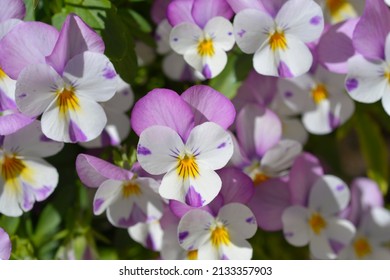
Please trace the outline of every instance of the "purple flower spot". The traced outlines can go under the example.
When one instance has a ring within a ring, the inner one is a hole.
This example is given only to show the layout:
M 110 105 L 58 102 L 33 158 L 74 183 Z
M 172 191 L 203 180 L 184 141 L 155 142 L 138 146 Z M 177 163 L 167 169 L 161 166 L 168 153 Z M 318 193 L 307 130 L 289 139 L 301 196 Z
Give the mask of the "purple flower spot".
M 176 42 L 180 39 L 177 38 L 173 38 L 173 41 Z
M 49 186 L 43 186 L 42 188 L 38 189 L 36 195 L 36 199 L 39 201 L 46 199 L 51 193 L 53 191 L 53 187 Z
M 98 200 L 97 198 L 94 202 L 93 207 L 94 212 L 97 212 L 100 208 L 104 202 L 104 199 L 99 198 Z
M 208 64 L 206 64 L 203 68 L 202 73 L 205 78 L 208 79 L 212 78 L 212 73 L 210 68 Z
M 246 32 L 244 29 L 242 29 L 237 33 L 240 37 L 241 38 L 242 38 Z
M 148 148 L 144 147 L 139 144 L 137 148 L 137 154 L 144 155 L 144 156 L 152 154 L 150 150 Z
M 224 142 L 220 144 L 217 148 L 218 149 L 224 148 L 226 146 L 226 142 Z
M 336 190 L 338 191 L 342 191 L 346 188 L 345 187 L 344 185 L 340 185 L 336 187 Z
M 86 136 L 76 123 L 75 123 L 72 121 L 70 121 L 68 131 L 69 131 L 69 135 L 71 142 L 79 142 L 77 141 L 83 142 L 87 141 L 88 138 Z
M 181 244 L 184 240 L 184 239 L 188 237 L 189 233 L 188 231 L 183 231 L 185 232 L 180 232 L 178 236 L 179 237 L 179 241 Z
M 359 83 L 358 82 L 355 78 L 350 78 L 349 80 L 348 78 L 345 84 L 348 91 L 352 91 L 356 89 L 357 88 Z
M 230 37 L 233 33 L 232 32 L 228 32 L 228 34 Z
M 290 98 L 294 95 L 293 92 L 289 91 L 288 91 L 284 93 L 284 95 L 286 98 Z
M 159 34 L 155 34 L 155 39 L 156 41 L 160 41 L 162 38 Z
M 117 75 L 114 69 L 110 67 L 106 66 L 103 70 L 103 76 L 107 79 L 112 79 L 116 77 Z
M 282 61 L 280 61 L 278 68 L 278 73 L 280 77 L 287 78 L 291 78 L 295 76 L 291 73 L 291 72 L 288 66 Z
M 229 259 L 224 253 L 221 258 L 221 260 L 229 260 Z
M 294 236 L 294 233 L 290 232 L 286 232 L 285 234 L 284 232 L 284 236 L 287 238 L 290 238 Z
M 146 243 L 146 247 L 150 249 L 155 251 L 156 250 L 157 250 L 156 246 L 153 240 L 151 235 L 149 234 L 147 234 Z
M 26 97 L 28 95 L 25 93 L 23 93 L 18 96 L 18 97 L 22 99 Z
M 331 112 L 329 112 L 328 117 L 328 121 L 330 126 L 332 130 L 338 127 L 339 125 L 340 127 L 341 122 L 340 118 L 339 118 L 336 116 Z
M 190 186 L 185 197 L 185 203 L 190 206 L 195 207 L 199 207 L 203 206 L 204 202 L 202 199 L 201 195 L 195 190 L 193 186 Z
M 255 217 L 254 218 L 253 216 L 248 218 L 247 217 L 246 222 L 250 224 L 255 224 L 256 222 Z
M 317 25 L 321 23 L 322 21 L 322 17 L 318 15 L 319 16 L 315 16 L 310 19 L 310 24 L 315 25 Z
M 338 241 L 331 239 L 329 239 L 329 244 L 333 251 L 337 254 L 345 247 L 345 245 Z

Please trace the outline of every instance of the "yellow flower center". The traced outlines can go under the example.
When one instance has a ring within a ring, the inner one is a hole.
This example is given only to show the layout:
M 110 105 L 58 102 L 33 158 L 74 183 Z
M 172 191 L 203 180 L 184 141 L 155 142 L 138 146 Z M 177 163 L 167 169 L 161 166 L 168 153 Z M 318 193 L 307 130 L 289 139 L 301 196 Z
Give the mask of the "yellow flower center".
M 358 258 L 363 258 L 368 255 L 372 253 L 372 250 L 370 245 L 367 239 L 362 237 L 357 239 L 356 240 L 353 244 L 353 246 L 356 256 L 358 256 Z
M 79 103 L 79 101 L 74 91 L 74 88 L 70 87 L 72 88 L 63 88 L 62 90 L 58 91 L 57 92 L 57 105 L 59 108 L 60 113 L 64 115 L 69 111 L 76 111 L 80 108 Z
M 313 100 L 315 104 L 319 104 L 322 101 L 329 98 L 329 94 L 324 84 L 318 84 L 317 86 L 312 89 L 311 94 Z
M 351 18 L 356 16 L 357 15 L 352 5 L 345 0 L 326 0 L 326 5 L 329 11 L 332 18 L 332 22 L 339 22 L 348 18 Z
M 22 160 L 18 158 L 14 155 L 10 157 L 6 155 L 5 156 L 1 164 L 1 175 L 6 182 L 15 180 L 16 178 L 20 176 L 22 172 L 26 167 Z
M 128 182 L 122 185 L 122 196 L 125 198 L 127 198 L 131 196 L 139 196 L 142 192 L 138 184 L 136 184 L 132 182 Z
M 390 71 L 386 71 L 384 74 L 384 76 L 387 80 L 390 85 Z
M 323 229 L 327 226 L 326 222 L 323 218 L 319 213 L 314 213 L 309 220 L 309 224 L 311 228 L 316 235 L 319 235 Z
M 6 73 L 0 68 L 0 80 L 2 80 L 7 77 L 8 77 Z
M 219 247 L 223 244 L 224 245 L 229 245 L 230 243 L 230 238 L 229 233 L 226 227 L 222 225 L 220 225 L 212 229 L 211 236 L 211 242 L 213 246 L 218 248 Z
M 255 186 L 256 186 L 268 180 L 271 177 L 268 177 L 268 176 L 264 174 L 259 172 L 260 173 L 256 173 L 253 180 Z
M 187 254 L 187 259 L 190 260 L 197 260 L 198 258 L 198 250 L 190 250 L 192 251 L 188 251 Z
M 182 178 L 182 179 L 195 178 L 199 176 L 199 171 L 198 166 L 196 162 L 196 158 L 192 155 L 187 155 L 187 154 L 183 156 L 185 157 L 178 157 L 178 164 L 176 169 L 177 171 L 178 176 Z
M 280 49 L 281 50 L 286 50 L 287 48 L 287 42 L 283 31 L 279 32 L 280 31 L 276 31 L 272 34 L 270 34 L 269 39 L 269 43 L 271 50 L 275 52 L 276 51 Z
M 197 48 L 198 54 L 203 57 L 206 56 L 212 57 L 215 53 L 214 47 L 212 39 L 206 39 L 206 38 L 204 39 L 199 41 Z

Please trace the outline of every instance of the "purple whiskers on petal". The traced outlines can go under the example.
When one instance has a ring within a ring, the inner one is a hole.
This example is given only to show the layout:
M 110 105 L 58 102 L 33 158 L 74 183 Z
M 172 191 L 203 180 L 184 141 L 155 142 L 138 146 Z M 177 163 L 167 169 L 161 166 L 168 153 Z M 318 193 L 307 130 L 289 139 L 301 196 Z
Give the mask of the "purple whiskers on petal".
M 144 147 L 139 144 L 137 148 L 137 154 L 144 155 L 144 156 L 152 154 L 152 153 L 148 148 Z
M 289 91 L 288 91 L 284 93 L 284 95 L 286 98 L 290 98 L 294 95 L 293 92 Z
M 183 231 L 185 232 L 180 232 L 178 236 L 179 237 L 179 241 L 181 244 L 184 240 L 184 239 L 188 237 L 189 233 L 188 231 Z
M 224 148 L 226 146 L 226 142 L 224 142 L 220 144 L 217 148 L 218 149 Z
M 358 86 L 359 85 L 358 81 L 354 78 L 349 78 L 351 79 L 347 79 L 345 85 L 348 91 L 352 91 L 355 90 Z
M 248 218 L 247 217 L 246 222 L 250 224 L 255 224 L 256 222 L 256 220 L 254 216 Z
M 246 30 L 242 29 L 237 33 L 240 37 L 241 38 L 242 38 L 246 32 Z

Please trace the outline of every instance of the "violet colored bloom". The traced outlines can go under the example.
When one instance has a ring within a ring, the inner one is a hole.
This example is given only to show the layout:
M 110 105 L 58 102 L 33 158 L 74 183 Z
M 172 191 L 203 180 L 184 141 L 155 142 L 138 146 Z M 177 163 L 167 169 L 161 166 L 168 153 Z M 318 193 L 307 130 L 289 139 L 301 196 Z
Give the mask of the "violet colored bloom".
M 313 59 L 310 51 L 306 44 L 315 41 L 320 37 L 324 27 L 323 13 L 320 6 L 311 0 L 288 0 L 278 9 L 276 14 L 272 14 L 275 10 L 273 5 L 272 13 L 257 9 L 246 9 L 241 11 L 235 16 L 234 23 L 234 33 L 237 44 L 242 51 L 249 54 L 254 54 L 253 59 L 253 65 L 256 71 L 261 74 L 286 78 L 295 77 L 307 72 L 312 65 Z M 276 1 L 278 5 L 282 1 Z
M 90 187 L 98 187 L 94 198 L 93 209 L 95 215 L 99 215 L 106 210 L 107 217 L 111 224 L 117 227 L 126 228 L 136 225 L 138 223 L 152 222 L 157 220 L 162 216 L 163 206 L 163 201 L 157 193 L 158 186 L 158 182 L 153 179 L 145 177 L 139 177 L 131 172 L 115 166 L 109 163 L 89 155 L 81 154 L 77 157 L 76 164 L 76 168 L 79 176 L 83 183 Z
M 7 260 L 9 259 L 11 254 L 12 246 L 9 236 L 1 227 L 0 229 L 0 260 Z

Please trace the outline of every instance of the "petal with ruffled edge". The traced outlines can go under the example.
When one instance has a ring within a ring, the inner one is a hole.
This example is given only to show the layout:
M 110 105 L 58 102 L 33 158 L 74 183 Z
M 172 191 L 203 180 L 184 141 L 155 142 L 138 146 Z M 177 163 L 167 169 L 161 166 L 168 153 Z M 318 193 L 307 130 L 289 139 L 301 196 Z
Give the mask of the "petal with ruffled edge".
M 360 55 L 357 55 L 348 60 L 348 73 L 345 82 L 345 87 L 352 99 L 364 103 L 373 103 L 381 99 L 385 94 L 389 92 L 388 83 L 387 79 L 383 75 L 385 72 L 385 66 L 383 61 L 370 62 Z
M 110 163 L 96 157 L 90 155 L 82 154 L 78 154 L 76 161 L 76 170 L 82 182 L 87 186 L 92 188 L 96 188 L 100 186 L 105 180 L 110 179 L 125 181 L 125 180 L 129 180 L 133 177 L 133 173 L 129 171 L 120 168 Z
M 202 85 L 197 85 L 191 87 L 182 93 L 181 97 L 192 107 L 195 118 L 195 125 L 198 125 L 208 121 L 210 121 L 218 124 L 226 130 L 234 121 L 236 113 L 233 105 L 230 100 L 223 95 L 219 92 L 208 86 Z
M 204 0 L 194 0 L 191 12 L 192 16 L 196 23 L 202 28 L 208 25 L 215 17 L 219 17 L 224 18 L 228 21 L 233 15 L 233 11 L 229 5 L 226 0 L 218 0 L 214 1 Z
M 289 139 L 285 139 L 280 141 L 273 147 L 266 152 L 261 160 L 260 164 L 260 168 L 263 173 L 268 176 L 273 177 L 284 175 L 288 169 L 292 166 L 293 162 L 298 155 L 302 152 L 302 146 L 299 142 Z
M 226 132 L 222 127 L 215 123 L 211 122 L 206 122 L 195 127 L 191 132 L 185 145 L 196 157 L 197 163 L 203 167 L 214 170 L 220 169 L 226 165 L 230 159 L 233 153 L 233 144 L 229 133 Z
M 291 206 L 284 211 L 282 215 L 283 231 L 285 239 L 291 244 L 299 247 L 307 245 L 310 241 L 309 230 L 309 226 L 307 222 L 309 217 L 309 213 L 307 209 L 301 206 Z
M 194 124 L 194 116 L 191 108 L 176 92 L 166 89 L 154 89 L 145 96 L 143 97 L 134 105 L 131 116 L 131 126 L 138 136 L 147 128 L 154 125 L 159 125 L 169 127 L 177 132 L 183 139 L 187 139 L 188 135 Z
M 54 101 L 56 97 L 56 91 L 64 86 L 64 81 L 52 67 L 45 64 L 38 64 L 34 65 L 31 65 L 27 67 L 22 71 L 16 84 L 15 97 L 19 110 L 25 115 L 34 117 L 39 115 L 45 111 Z
M 73 57 L 66 65 L 65 67 L 63 76 L 65 80 L 73 86 L 77 95 L 94 101 L 101 102 L 107 101 L 113 97 L 116 91 L 118 83 L 116 72 L 112 64 L 106 56 L 102 54 L 87 51 Z
M 178 236 L 179 244 L 186 250 L 192 250 L 200 248 L 203 245 L 210 239 L 210 232 L 209 227 L 214 221 L 214 217 L 209 213 L 205 211 L 196 209 L 189 212 L 183 216 L 179 223 L 177 232 Z
M 74 110 L 69 109 L 67 112 L 63 113 L 57 103 L 53 103 L 43 114 L 41 120 L 43 133 L 49 138 L 57 141 L 74 143 L 77 142 L 84 142 L 89 141 L 97 137 L 103 130 L 107 122 L 107 119 L 103 108 L 96 102 L 81 96 L 77 98 L 77 108 Z
M 286 208 L 290 206 L 290 193 L 288 187 L 288 181 L 286 176 L 281 178 L 272 178 L 256 186 L 253 198 L 248 205 L 254 213 L 259 227 L 267 231 L 275 231 L 283 229 L 282 219 L 281 219 L 283 212 Z
M 104 43 L 101 37 L 78 16 L 74 14 L 69 14 L 66 18 L 61 30 L 57 41 L 51 54 L 46 57 L 46 62 L 50 65 L 61 75 L 68 61 L 75 56 L 86 51 L 90 51 L 98 53 L 104 53 Z
M 289 174 L 290 178 L 289 186 L 291 195 L 291 202 L 294 204 L 298 204 L 302 206 L 307 206 L 309 194 L 312 187 L 317 180 L 324 175 L 324 171 L 322 167 L 318 158 L 311 154 L 305 152 L 298 156 L 295 160 Z
M 16 25 L 7 35 L 2 38 L 0 45 L 0 64 L 5 72 L 13 79 L 17 79 L 21 71 L 28 65 L 33 64 L 45 63 L 45 57 L 51 53 L 55 43 L 57 40 L 59 33 L 55 28 L 47 24 L 39 22 L 23 22 L 23 23 Z
M 151 126 L 143 131 L 140 136 L 137 148 L 137 158 L 143 169 L 151 174 L 156 175 L 163 174 L 175 168 L 178 162 L 178 155 L 184 151 L 184 145 L 179 135 L 171 128 L 163 126 Z
M 241 146 L 244 150 L 247 156 L 253 158 L 261 158 L 267 150 L 277 144 L 281 137 L 282 131 L 281 123 L 277 115 L 270 110 L 263 108 L 253 104 L 248 104 L 238 114 L 236 123 L 237 137 Z
M 242 51 L 249 54 L 255 53 L 264 43 L 268 38 L 268 31 L 274 27 L 274 20 L 267 13 L 256 10 L 251 9 L 247 9 L 240 12 L 235 16 L 233 25 L 234 29 L 234 34 L 237 44 Z
M 142 245 L 146 248 L 156 252 L 162 250 L 164 232 L 161 227 L 160 223 L 157 221 L 147 223 L 139 223 L 129 228 L 128 231 L 131 238 Z
M 10 239 L 8 234 L 1 228 L 0 229 L 0 260 L 7 260 L 10 258 L 12 247 Z
M 300 40 L 306 43 L 314 41 L 320 37 L 324 28 L 324 22 L 323 13 L 321 8 L 318 4 L 313 1 L 299 0 L 289 0 L 283 5 L 275 17 L 275 21 L 278 26 L 282 27 L 286 35 L 293 35 Z
M 7 136 L 4 140 L 3 149 L 10 151 L 16 151 L 20 154 L 24 156 L 39 157 L 45 157 L 52 156 L 56 154 L 61 151 L 64 145 L 63 143 L 52 141 L 43 135 L 41 129 L 41 123 L 36 120 L 34 122 L 13 134 Z
M 346 208 L 350 200 L 350 193 L 349 189 L 344 181 L 337 177 L 332 175 L 324 175 L 316 181 L 311 190 L 309 196 L 308 203 L 310 209 L 314 210 L 326 215 L 332 215 L 337 213 Z

